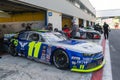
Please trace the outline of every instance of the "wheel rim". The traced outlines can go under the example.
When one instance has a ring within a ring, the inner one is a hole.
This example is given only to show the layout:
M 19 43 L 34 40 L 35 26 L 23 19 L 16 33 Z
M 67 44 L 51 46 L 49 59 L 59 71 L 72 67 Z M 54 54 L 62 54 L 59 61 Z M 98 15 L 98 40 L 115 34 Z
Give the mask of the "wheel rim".
M 65 52 L 61 50 L 57 50 L 59 51 L 56 51 L 56 53 L 54 57 L 53 56 L 54 64 L 55 64 L 57 68 L 67 68 L 69 63 L 69 62 L 68 58 Z

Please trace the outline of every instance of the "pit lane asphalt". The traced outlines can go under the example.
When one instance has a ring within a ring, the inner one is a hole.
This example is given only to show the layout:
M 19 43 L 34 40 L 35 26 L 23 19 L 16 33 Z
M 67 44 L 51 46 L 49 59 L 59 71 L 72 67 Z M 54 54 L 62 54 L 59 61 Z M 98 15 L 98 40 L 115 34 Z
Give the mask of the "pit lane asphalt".
M 120 30 L 111 30 L 109 38 L 109 40 L 110 44 L 109 42 L 110 48 L 110 52 L 111 60 L 112 70 L 113 80 L 120 80 Z

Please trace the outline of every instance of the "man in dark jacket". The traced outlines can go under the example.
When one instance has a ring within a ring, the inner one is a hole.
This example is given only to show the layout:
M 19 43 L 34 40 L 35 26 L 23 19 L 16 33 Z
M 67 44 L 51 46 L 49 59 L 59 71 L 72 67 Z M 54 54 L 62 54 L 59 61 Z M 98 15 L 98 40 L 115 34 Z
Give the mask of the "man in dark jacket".
M 105 39 L 108 39 L 109 33 L 109 29 L 110 29 L 108 24 L 105 22 L 104 23 L 103 27 L 104 33 L 104 34 Z
M 73 39 L 74 38 L 76 37 L 77 29 L 78 31 L 78 26 L 74 24 L 73 23 L 71 35 Z

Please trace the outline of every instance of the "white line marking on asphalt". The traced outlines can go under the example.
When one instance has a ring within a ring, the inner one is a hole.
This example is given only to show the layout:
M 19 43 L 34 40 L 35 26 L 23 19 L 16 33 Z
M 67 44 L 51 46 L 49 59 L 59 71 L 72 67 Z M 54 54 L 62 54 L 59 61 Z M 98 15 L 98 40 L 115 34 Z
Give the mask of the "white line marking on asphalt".
M 111 44 L 110 46 L 112 50 L 113 51 L 117 51 Z
M 112 80 L 112 76 L 111 63 L 110 55 L 109 46 L 109 42 L 110 41 L 106 40 L 105 53 L 106 64 L 105 65 L 103 71 L 103 75 L 102 80 Z

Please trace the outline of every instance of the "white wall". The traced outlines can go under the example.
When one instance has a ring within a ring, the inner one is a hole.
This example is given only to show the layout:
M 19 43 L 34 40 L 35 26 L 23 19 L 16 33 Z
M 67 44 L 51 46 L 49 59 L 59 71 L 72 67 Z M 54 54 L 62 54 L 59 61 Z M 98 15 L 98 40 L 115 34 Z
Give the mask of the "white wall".
M 53 29 L 56 28 L 58 28 L 58 30 L 62 30 L 62 17 L 61 13 L 59 13 L 52 11 L 49 10 L 47 11 L 48 15 L 47 13 L 48 19 L 48 23 L 52 23 L 53 25 Z M 52 13 L 52 16 L 49 16 L 49 12 Z
M 17 1 L 24 3 L 24 4 L 27 3 L 28 4 L 29 2 L 29 5 L 34 5 L 35 7 L 35 5 L 40 8 L 40 7 L 44 9 L 47 9 L 62 13 L 72 16 L 73 16 L 83 19 L 91 21 L 95 21 L 95 18 L 82 10 L 74 6 L 73 7 L 73 3 L 72 5 L 69 1 L 65 0 L 12 0 L 10 1 L 14 1 L 19 2 Z
M 85 21 L 84 19 L 83 22 L 84 27 L 86 27 L 87 23 L 86 19 Z
M 107 17 L 120 16 L 120 9 L 117 9 L 113 10 L 105 10 L 97 11 L 96 14 L 97 17 Z
M 96 11 L 94 7 L 92 5 L 89 0 L 80 0 L 90 11 L 91 9 L 91 13 L 92 11 L 96 16 Z

